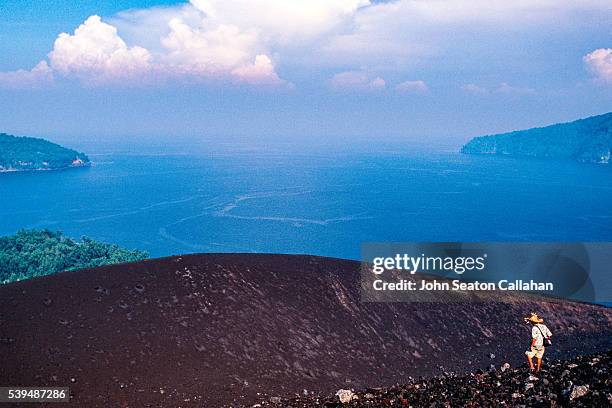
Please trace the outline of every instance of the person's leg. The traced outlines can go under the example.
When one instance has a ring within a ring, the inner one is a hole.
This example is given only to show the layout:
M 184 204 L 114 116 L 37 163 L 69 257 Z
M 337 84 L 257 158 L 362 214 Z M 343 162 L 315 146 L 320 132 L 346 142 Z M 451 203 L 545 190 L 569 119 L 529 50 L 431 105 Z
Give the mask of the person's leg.
M 534 369 L 534 365 L 531 357 L 528 356 L 528 360 L 530 368 L 533 372 Z
M 531 370 L 534 370 L 534 367 L 532 359 L 533 359 L 533 354 L 529 352 L 524 353 L 526 354 L 529 364 Z
M 539 372 L 541 367 L 542 359 L 543 358 L 537 358 L 537 367 L 536 372 Z M 532 368 L 533 370 L 533 365 Z
M 537 359 L 537 370 L 539 373 L 541 366 L 544 352 L 544 348 L 541 348 L 543 349 L 537 351 L 536 355 L 535 355 Z

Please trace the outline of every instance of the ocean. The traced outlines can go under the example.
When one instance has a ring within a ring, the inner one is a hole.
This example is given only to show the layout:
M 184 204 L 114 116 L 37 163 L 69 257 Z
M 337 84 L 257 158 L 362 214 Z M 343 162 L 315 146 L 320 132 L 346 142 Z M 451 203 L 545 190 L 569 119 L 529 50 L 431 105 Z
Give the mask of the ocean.
M 51 172 L 14 173 L 0 174 L 0 235 L 11 234 L 22 228 L 46 228 L 62 231 L 75 238 L 85 235 L 95 239 L 149 251 L 154 257 L 195 252 L 240 252 L 303 253 L 353 259 L 360 259 L 360 243 L 376 241 L 612 241 L 612 167 L 557 161 L 462 155 L 453 150 L 397 148 L 361 149 L 322 149 L 305 152 L 299 149 L 231 147 L 220 149 L 169 149 L 163 146 L 138 150 L 92 147 L 86 150 L 93 162 L 90 168 Z

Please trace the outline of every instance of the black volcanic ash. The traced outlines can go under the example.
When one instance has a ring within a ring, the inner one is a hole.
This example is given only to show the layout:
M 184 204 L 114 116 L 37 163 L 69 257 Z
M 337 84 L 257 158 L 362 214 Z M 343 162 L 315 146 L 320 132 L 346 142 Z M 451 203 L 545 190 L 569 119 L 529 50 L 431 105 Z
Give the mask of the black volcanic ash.
M 237 254 L 210 254 L 166 258 L 57 274 L 0 286 L 0 385 L 71 387 L 74 407 L 214 407 L 255 403 L 264 392 L 275 397 L 291 396 L 302 392 L 333 393 L 342 388 L 387 387 L 413 378 L 437 376 L 441 371 L 465 374 L 478 368 L 508 362 L 513 366 L 523 363 L 530 333 L 521 318 L 530 311 L 538 311 L 554 333 L 554 347 L 545 355 L 549 358 L 564 358 L 612 349 L 612 310 L 603 307 L 518 294 L 499 295 L 479 303 L 458 303 L 443 297 L 437 303 L 361 303 L 359 262 L 308 256 Z
M 479 370 L 464 376 L 449 374 L 433 378 L 416 380 L 411 379 L 407 383 L 386 388 L 367 389 L 355 392 L 346 389 L 343 396 L 346 402 L 342 403 L 337 395 L 307 395 L 284 399 L 273 397 L 263 399 L 250 407 L 281 408 L 308 408 L 325 407 L 329 408 L 420 407 L 438 408 L 459 407 L 566 407 L 612 407 L 612 351 L 609 352 L 580 357 L 567 361 L 554 361 L 544 370 L 533 375 L 526 366 L 518 369 L 507 369 L 503 371 L 495 369 Z

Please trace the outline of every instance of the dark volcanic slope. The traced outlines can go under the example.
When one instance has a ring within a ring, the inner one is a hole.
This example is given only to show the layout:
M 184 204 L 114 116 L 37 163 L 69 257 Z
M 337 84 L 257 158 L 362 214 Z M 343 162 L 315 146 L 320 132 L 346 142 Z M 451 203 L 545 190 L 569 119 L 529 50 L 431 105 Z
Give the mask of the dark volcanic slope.
M 521 361 L 530 334 L 519 318 L 533 309 L 544 315 L 555 336 L 555 345 L 548 357 L 571 356 L 612 348 L 612 310 L 590 305 L 552 302 L 528 296 L 500 296 L 496 302 L 479 303 L 385 304 L 360 303 L 358 292 L 358 262 L 304 256 L 219 254 L 182 256 L 52 275 L 0 287 L 0 385 L 70 386 L 74 394 L 74 406 L 98 407 L 119 406 L 142 407 L 219 406 L 256 401 L 258 392 L 281 396 L 309 390 L 328 392 L 343 388 L 366 388 L 405 382 L 407 377 L 438 375 L 440 368 L 464 372 L 508 361 L 514 365 Z
M 573 360 L 555 361 L 548 364 L 541 372 L 534 375 L 530 372 L 526 364 L 520 368 L 491 367 L 485 371 L 479 370 L 464 376 L 457 376 L 451 373 L 428 379 L 410 379 L 405 384 L 384 388 L 369 389 L 347 395 L 348 402 L 342 403 L 337 395 L 303 395 L 287 399 L 275 397 L 262 398 L 258 406 L 272 408 L 313 408 L 320 407 L 331 408 L 420 407 L 437 408 L 460 407 L 533 407 L 548 408 L 558 406 L 585 407 L 612 407 L 612 352 L 577 357 Z

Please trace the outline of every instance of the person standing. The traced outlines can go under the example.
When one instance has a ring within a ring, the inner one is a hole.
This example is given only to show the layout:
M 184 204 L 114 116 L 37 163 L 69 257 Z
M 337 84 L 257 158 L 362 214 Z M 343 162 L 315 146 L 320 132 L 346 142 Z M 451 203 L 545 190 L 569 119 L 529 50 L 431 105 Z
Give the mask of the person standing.
M 534 370 L 533 358 L 536 357 L 537 361 L 537 367 L 536 372 L 540 372 L 543 357 L 545 349 L 545 345 L 551 345 L 550 337 L 553 335 L 546 325 L 543 324 L 543 319 L 539 317 L 536 313 L 531 313 L 530 317 L 525 317 L 524 320 L 532 325 L 531 335 L 532 339 L 531 343 L 530 350 L 526 351 L 525 353 L 528 359 L 529 365 L 531 370 Z

